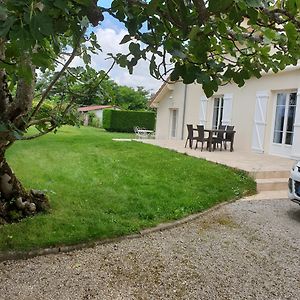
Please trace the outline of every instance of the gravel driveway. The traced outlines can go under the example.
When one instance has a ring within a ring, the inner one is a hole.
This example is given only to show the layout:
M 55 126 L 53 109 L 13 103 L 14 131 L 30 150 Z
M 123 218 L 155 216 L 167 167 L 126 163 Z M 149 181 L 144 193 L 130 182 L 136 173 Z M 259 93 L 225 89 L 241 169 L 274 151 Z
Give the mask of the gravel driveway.
M 103 245 L 66 254 L 42 256 L 22 261 L 9 261 L 0 263 L 0 299 L 114 299 L 288 299 L 300 299 L 300 206 L 285 200 L 255 200 L 253 201 L 239 201 L 222 207 L 186 224 L 166 231 L 153 233 L 136 239 L 122 241 L 118 243 Z

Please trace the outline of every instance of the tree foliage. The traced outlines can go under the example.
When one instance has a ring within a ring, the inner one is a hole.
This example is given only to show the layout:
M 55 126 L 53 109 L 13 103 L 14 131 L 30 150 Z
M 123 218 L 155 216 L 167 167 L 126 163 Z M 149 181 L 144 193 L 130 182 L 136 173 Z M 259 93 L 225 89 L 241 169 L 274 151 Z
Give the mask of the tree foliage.
M 284 69 L 288 65 L 296 65 L 300 55 L 299 44 L 300 18 L 299 14 L 300 4 L 299 0 L 283 0 L 279 1 L 257 0 L 157 0 L 146 1 L 134 0 L 129 1 L 119 0 L 114 0 L 110 8 L 105 10 L 126 25 L 129 34 L 123 38 L 122 43 L 128 43 L 130 52 L 126 54 L 120 53 L 114 57 L 120 65 L 128 68 L 130 73 L 139 59 L 147 59 L 147 53 L 151 51 L 150 66 L 150 72 L 155 78 L 160 78 L 164 75 L 170 75 L 171 80 L 183 79 L 186 84 L 197 82 L 203 85 L 205 93 L 210 96 L 217 91 L 219 85 L 232 81 L 241 86 L 252 76 L 259 78 L 262 71 L 270 71 L 277 72 Z M 173 65 L 168 67 L 167 60 L 169 54 Z
M 17 220 L 48 208 L 47 198 L 43 193 L 32 190 L 29 192 L 24 189 L 5 159 L 5 151 L 18 139 L 30 139 L 54 130 L 59 126 L 70 121 L 72 106 L 75 98 L 70 97 L 70 102 L 58 104 L 57 110 L 52 110 L 46 117 L 42 117 L 39 112 L 46 100 L 52 88 L 76 56 L 80 55 L 86 63 L 90 63 L 90 52 L 94 52 L 101 47 L 96 43 L 94 32 L 87 33 L 87 28 L 90 24 L 97 25 L 99 21 L 103 20 L 102 12 L 97 6 L 95 0 L 51 1 L 47 0 L 37 1 L 1 0 L 0 5 L 0 149 L 0 223 Z M 53 78 L 41 95 L 35 95 L 35 79 L 37 70 L 43 71 L 48 68 L 53 70 L 57 64 L 61 62 L 65 58 L 62 68 Z M 30 136 L 23 135 L 30 126 L 36 126 L 38 133 Z M 36 106 L 32 108 L 35 96 L 37 100 Z M 89 40 L 88 46 L 84 43 Z
M 150 93 L 142 87 L 138 87 L 135 89 L 131 87 L 120 85 L 115 82 L 103 71 L 98 71 L 88 66 L 84 67 L 78 67 L 68 68 L 68 71 L 62 75 L 53 88 L 49 93 L 49 97 L 52 103 L 69 102 L 71 97 L 74 97 L 74 102 L 80 106 L 86 106 L 95 104 L 100 105 L 106 105 L 108 104 L 117 106 L 127 110 L 145 110 L 149 109 L 148 104 L 150 97 Z M 51 79 L 56 73 L 48 71 L 44 73 L 37 79 L 36 90 L 41 93 L 50 83 Z

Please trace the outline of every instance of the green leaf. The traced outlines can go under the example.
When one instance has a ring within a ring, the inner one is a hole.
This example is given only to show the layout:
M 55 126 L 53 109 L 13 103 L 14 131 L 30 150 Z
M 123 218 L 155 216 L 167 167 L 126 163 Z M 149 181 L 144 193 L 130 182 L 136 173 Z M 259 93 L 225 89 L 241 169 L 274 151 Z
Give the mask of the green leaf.
M 49 15 L 46 15 L 45 13 L 41 13 L 32 17 L 30 27 L 31 25 L 31 29 L 33 36 L 39 39 L 40 39 L 40 34 L 47 36 L 49 36 L 54 33 L 53 28 L 53 22 Z
M 140 54 L 140 45 L 138 43 L 134 43 L 132 41 L 129 45 L 129 49 L 132 55 L 133 54 L 135 56 L 139 56 Z
M 2 21 L 6 20 L 8 15 L 7 14 L 8 11 L 7 8 L 2 5 L 0 5 L 0 21 Z
M 55 6 L 61 9 L 62 10 L 64 10 L 68 8 L 67 1 L 63 0 L 55 0 L 54 2 L 54 6 Z
M 202 86 L 203 89 L 207 97 L 207 98 L 211 97 L 214 93 L 212 85 L 211 86 L 210 82 L 206 82 L 208 83 L 203 83 Z
M 89 6 L 90 5 L 92 0 L 75 0 L 73 1 L 81 5 L 85 6 Z
M 32 61 L 35 66 L 43 67 L 47 67 L 49 66 L 51 61 L 48 54 L 44 52 L 40 52 L 38 53 L 33 53 L 32 56 Z
M 30 66 L 28 65 L 23 64 L 19 66 L 18 72 L 19 76 L 25 80 L 26 82 L 30 82 L 33 78 L 32 70 Z
M 2 37 L 6 36 L 9 31 L 16 20 L 16 18 L 14 17 L 10 17 L 6 19 L 5 22 L 3 22 L 0 26 L 0 36 L 2 36 Z
M 210 0 L 209 3 L 208 9 L 212 12 L 214 13 L 223 12 L 227 9 L 233 4 L 234 0 Z
M 290 22 L 288 23 L 284 26 L 284 28 L 288 37 L 289 41 L 293 42 L 296 41 L 298 33 L 297 34 L 297 30 L 294 24 Z
M 131 40 L 131 36 L 129 35 L 125 35 L 122 39 L 120 43 L 120 44 L 124 44 L 130 41 Z
M 295 15 L 297 12 L 297 10 L 299 6 L 299 1 L 297 0 L 287 0 L 286 3 L 286 9 L 293 15 Z
M 91 57 L 88 53 L 84 52 L 82 57 L 85 64 L 87 65 L 91 63 Z
M 151 0 L 148 5 L 147 8 L 148 14 L 154 14 L 156 10 L 159 3 L 159 0 Z
M 252 7 L 259 7 L 263 6 L 263 4 L 261 0 L 243 0 L 241 1 L 245 1 L 247 5 L 247 6 Z

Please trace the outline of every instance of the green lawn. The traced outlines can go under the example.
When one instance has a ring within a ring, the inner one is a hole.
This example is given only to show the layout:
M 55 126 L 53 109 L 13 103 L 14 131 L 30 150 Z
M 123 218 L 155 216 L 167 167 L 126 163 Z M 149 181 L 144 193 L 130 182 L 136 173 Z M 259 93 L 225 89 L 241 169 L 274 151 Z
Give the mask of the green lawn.
M 113 137 L 125 138 L 129 134 L 109 133 L 99 129 L 65 127 L 56 134 L 51 134 L 35 140 L 17 142 L 8 152 L 8 159 L 17 175 L 21 178 L 26 187 L 48 191 L 52 208 L 50 212 L 26 219 L 19 223 L 0 227 L 0 250 L 25 250 L 56 245 L 70 244 L 130 234 L 165 221 L 181 218 L 189 214 L 207 209 L 217 203 L 255 192 L 255 183 L 244 174 L 226 167 L 164 149 L 136 142 L 112 142 Z

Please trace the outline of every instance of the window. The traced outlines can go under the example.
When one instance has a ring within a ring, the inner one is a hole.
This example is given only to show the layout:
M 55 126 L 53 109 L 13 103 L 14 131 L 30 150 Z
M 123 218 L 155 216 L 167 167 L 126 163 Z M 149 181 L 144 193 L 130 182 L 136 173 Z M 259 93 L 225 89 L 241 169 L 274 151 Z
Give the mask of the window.
M 216 97 L 218 98 L 214 98 L 214 103 L 213 116 L 213 120 L 212 125 L 213 129 L 217 129 L 222 122 L 223 113 L 223 109 L 224 101 L 223 97 Z
M 175 109 L 171 110 L 171 137 L 174 138 L 176 137 L 177 121 L 177 111 L 178 110 Z
M 295 92 L 293 93 L 278 93 L 277 96 L 275 119 L 274 129 L 273 142 L 279 144 L 292 145 L 293 143 L 294 124 L 297 100 L 297 96 Z

